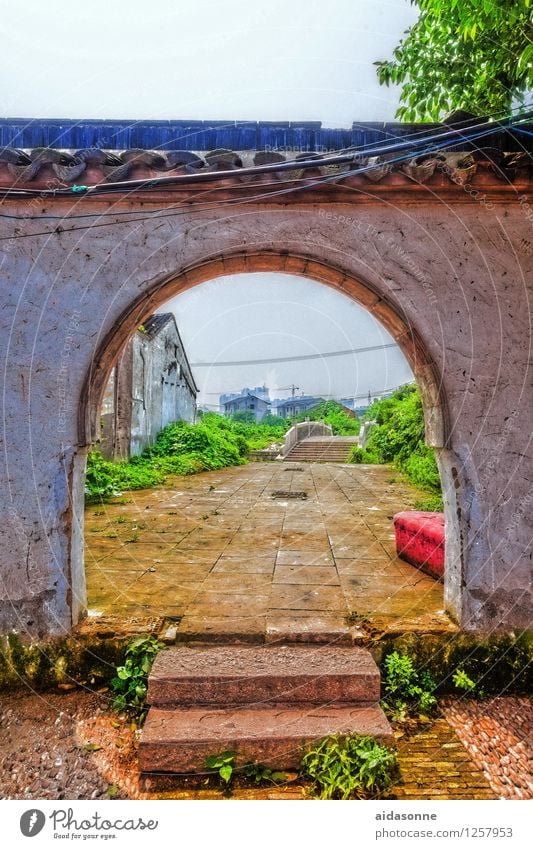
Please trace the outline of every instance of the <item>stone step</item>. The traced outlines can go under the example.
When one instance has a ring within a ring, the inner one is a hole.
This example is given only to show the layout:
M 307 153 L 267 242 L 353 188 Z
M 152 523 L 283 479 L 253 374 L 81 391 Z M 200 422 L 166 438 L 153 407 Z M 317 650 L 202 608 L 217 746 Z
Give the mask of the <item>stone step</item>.
M 344 449 L 321 448 L 317 449 L 311 448 L 293 448 L 289 453 L 296 455 L 306 455 L 319 456 L 323 454 L 345 456 L 349 455 L 349 450 L 342 448 Z
M 151 708 L 142 731 L 139 752 L 141 773 L 183 774 L 205 772 L 205 757 L 224 751 L 237 752 L 236 766 L 251 762 L 279 769 L 298 769 L 305 747 L 329 735 L 353 733 L 372 736 L 389 745 L 394 743 L 392 730 L 380 707 L 375 705 L 366 707 L 332 706 L 310 708 L 232 709 L 205 710 L 194 708 L 169 709 Z
M 149 677 L 147 699 L 148 704 L 159 707 L 179 706 L 254 707 L 337 704 L 363 705 L 379 702 L 380 677 L 378 668 L 369 652 L 361 647 L 301 646 L 217 646 L 192 648 L 184 646 L 161 651 L 155 661 Z

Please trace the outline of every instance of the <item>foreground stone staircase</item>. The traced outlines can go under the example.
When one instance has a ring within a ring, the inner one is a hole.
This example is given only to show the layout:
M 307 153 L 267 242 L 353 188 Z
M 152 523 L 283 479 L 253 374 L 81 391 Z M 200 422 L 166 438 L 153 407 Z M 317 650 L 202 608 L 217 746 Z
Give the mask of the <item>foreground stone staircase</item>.
M 297 442 L 284 458 L 284 461 L 318 463 L 343 463 L 347 462 L 353 446 L 358 444 L 358 437 L 309 437 Z
M 378 703 L 380 686 L 379 671 L 369 652 L 362 648 L 289 646 L 263 647 L 218 646 L 207 648 L 174 647 L 159 654 L 149 676 L 148 699 L 150 707 L 140 741 L 140 769 L 145 776 L 156 773 L 161 775 L 205 772 L 204 760 L 208 756 L 229 750 L 237 752 L 236 765 L 253 762 L 280 769 L 298 769 L 305 746 L 332 733 L 372 735 L 384 743 L 393 744 L 392 730 Z

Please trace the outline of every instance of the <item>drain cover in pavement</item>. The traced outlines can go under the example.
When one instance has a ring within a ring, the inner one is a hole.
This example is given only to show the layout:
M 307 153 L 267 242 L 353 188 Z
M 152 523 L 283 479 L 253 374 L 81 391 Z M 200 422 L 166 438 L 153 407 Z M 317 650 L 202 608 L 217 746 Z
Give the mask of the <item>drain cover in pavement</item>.
M 289 472 L 302 472 L 305 470 L 301 467 L 287 467 L 289 468 L 285 468 L 284 471 Z
M 272 498 L 287 499 L 307 499 L 307 492 L 303 491 L 289 491 L 280 490 L 272 492 Z

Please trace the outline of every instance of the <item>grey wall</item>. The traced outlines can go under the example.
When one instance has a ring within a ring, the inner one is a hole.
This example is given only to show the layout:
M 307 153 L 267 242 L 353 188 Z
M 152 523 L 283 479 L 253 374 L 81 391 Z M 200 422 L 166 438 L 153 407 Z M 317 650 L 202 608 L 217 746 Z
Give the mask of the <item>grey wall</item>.
M 188 212 L 155 221 L 145 212 L 129 225 L 103 202 L 88 201 L 91 211 L 105 216 L 106 227 L 40 236 L 46 222 L 27 217 L 28 202 L 11 201 L 10 214 L 19 214 L 18 233 L 29 238 L 12 238 L 13 222 L 1 219 L 4 257 L 1 272 L 0 342 L 2 357 L 2 481 L 0 630 L 15 629 L 32 634 L 65 632 L 79 616 L 84 604 L 79 529 L 83 529 L 83 500 L 80 493 L 86 452 L 94 434 L 101 397 L 117 353 L 138 324 L 174 294 L 217 275 L 266 270 L 306 275 L 338 289 L 370 309 L 392 334 L 408 358 L 423 393 L 429 441 L 437 447 L 445 491 L 446 539 L 445 599 L 447 607 L 465 628 L 481 630 L 528 626 L 532 620 L 532 535 L 533 473 L 530 443 L 533 405 L 530 356 L 532 279 L 531 226 L 520 204 L 493 191 L 491 205 L 475 202 L 460 187 L 452 188 L 441 202 L 433 188 L 425 201 L 399 192 L 394 203 L 354 190 L 352 204 L 333 199 L 270 203 Z M 52 214 L 54 201 L 32 207 L 34 216 Z M 138 213 L 137 201 L 123 207 Z
M 196 415 L 196 391 L 191 385 L 190 374 L 182 343 L 173 321 L 169 321 L 159 332 L 152 336 L 140 331 L 135 332 L 111 373 L 105 392 L 100 415 L 101 431 L 100 449 L 107 458 L 120 459 L 140 454 L 144 448 L 154 442 L 160 430 L 170 423 L 176 421 L 194 422 Z

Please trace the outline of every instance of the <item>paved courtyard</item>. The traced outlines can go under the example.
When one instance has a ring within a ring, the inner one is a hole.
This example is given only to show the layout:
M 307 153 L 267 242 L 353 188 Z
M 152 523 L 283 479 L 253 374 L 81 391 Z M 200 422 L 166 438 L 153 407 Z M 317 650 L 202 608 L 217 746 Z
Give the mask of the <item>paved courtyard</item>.
M 128 493 L 105 505 L 86 508 L 86 565 L 90 615 L 165 617 L 176 622 L 178 639 L 234 637 L 251 641 L 291 639 L 347 640 L 362 634 L 366 629 L 443 631 L 455 628 L 443 611 L 443 586 L 396 557 L 392 521 L 394 512 L 412 507 L 419 493 L 389 467 L 327 464 L 253 463 L 239 467 L 169 479 L 164 487 Z

